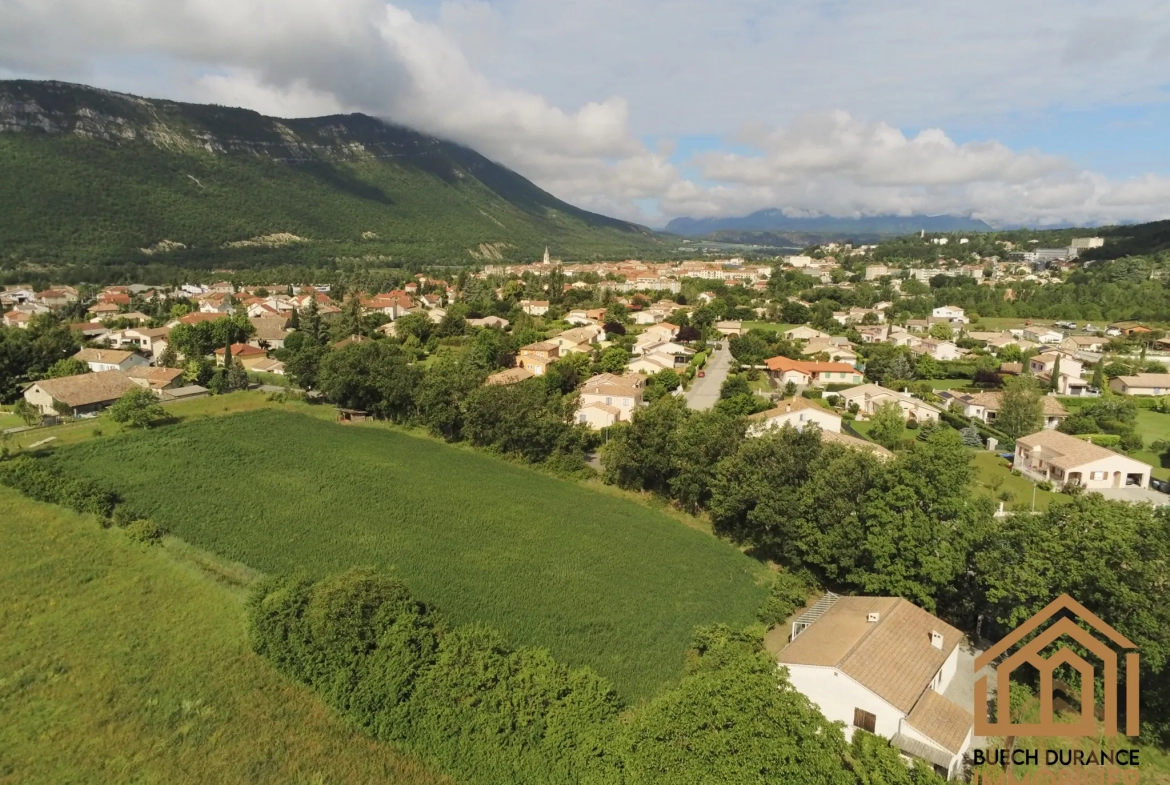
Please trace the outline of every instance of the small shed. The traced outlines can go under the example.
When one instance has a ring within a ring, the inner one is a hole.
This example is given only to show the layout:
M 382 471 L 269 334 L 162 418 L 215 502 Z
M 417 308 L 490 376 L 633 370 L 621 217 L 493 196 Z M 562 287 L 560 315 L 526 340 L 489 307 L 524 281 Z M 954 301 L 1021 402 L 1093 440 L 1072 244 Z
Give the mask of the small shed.
M 337 423 L 344 423 L 362 422 L 371 419 L 369 412 L 360 410 L 342 408 L 338 407 L 338 412 Z

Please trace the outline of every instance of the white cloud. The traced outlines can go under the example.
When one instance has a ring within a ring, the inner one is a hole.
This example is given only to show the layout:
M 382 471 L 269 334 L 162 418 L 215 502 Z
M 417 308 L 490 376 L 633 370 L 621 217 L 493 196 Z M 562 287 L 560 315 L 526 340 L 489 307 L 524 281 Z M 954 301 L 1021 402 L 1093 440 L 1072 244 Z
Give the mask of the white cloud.
M 1041 151 L 1016 151 L 993 140 L 957 143 L 937 125 L 959 126 L 971 119 L 1166 99 L 1159 41 L 1170 40 L 1170 7 L 1156 0 L 1117 0 L 1106 10 L 1089 0 L 989 1 L 967 6 L 915 0 L 878 4 L 839 1 L 677 0 L 667 8 L 647 0 L 492 0 L 397 0 L 115 0 L 101 5 L 85 0 L 0 0 L 0 71 L 96 82 L 121 89 L 171 97 L 240 105 L 282 116 L 364 111 L 468 144 L 580 206 L 642 220 L 645 200 L 657 200 L 653 217 L 728 215 L 774 206 L 796 213 L 969 212 L 997 221 L 1095 221 L 1165 217 L 1170 211 L 1168 179 L 1152 175 L 1118 183 Z M 713 151 L 688 162 L 702 177 L 687 179 L 671 161 L 675 136 L 688 133 L 722 136 L 739 152 Z M 640 140 L 644 134 L 665 135 L 654 150 Z M 927 127 L 908 136 L 901 126 Z

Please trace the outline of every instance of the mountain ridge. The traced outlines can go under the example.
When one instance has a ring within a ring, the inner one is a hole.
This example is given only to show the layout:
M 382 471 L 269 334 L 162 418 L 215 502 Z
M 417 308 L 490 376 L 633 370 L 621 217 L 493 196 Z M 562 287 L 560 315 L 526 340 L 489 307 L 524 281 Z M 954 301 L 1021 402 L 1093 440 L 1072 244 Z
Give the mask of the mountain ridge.
M 184 264 L 256 262 L 227 243 L 275 234 L 292 234 L 312 241 L 299 255 L 321 258 L 371 253 L 429 261 L 471 262 L 482 259 L 538 257 L 546 245 L 565 258 L 664 252 L 662 240 L 647 227 L 583 210 L 556 198 L 515 172 L 468 147 L 363 114 L 288 119 L 268 117 L 252 110 L 147 98 L 62 82 L 0 81 L 0 206 L 14 220 L 0 236 L 0 265 L 12 266 L 32 260 L 60 264 L 134 262 L 136 250 L 164 243 L 187 250 L 166 252 Z
M 836 232 L 892 236 L 909 234 L 924 230 L 930 232 L 970 231 L 993 231 L 993 227 L 980 220 L 965 216 L 943 215 L 936 216 L 920 215 L 902 216 L 887 214 L 849 218 L 826 216 L 804 217 L 790 217 L 777 208 L 767 208 L 742 217 L 698 218 L 683 217 L 672 219 L 665 227 L 666 232 L 686 236 L 703 236 L 722 231 L 757 232 Z

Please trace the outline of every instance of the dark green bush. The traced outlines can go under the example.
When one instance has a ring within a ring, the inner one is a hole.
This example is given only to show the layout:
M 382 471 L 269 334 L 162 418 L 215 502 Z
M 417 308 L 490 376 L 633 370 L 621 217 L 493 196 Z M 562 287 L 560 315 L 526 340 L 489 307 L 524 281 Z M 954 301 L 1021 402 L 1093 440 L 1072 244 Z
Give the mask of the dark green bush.
M 104 517 L 110 516 L 118 500 L 116 494 L 94 481 L 68 478 L 50 465 L 34 458 L 24 457 L 0 464 L 0 483 L 18 490 L 25 495 L 39 501 L 64 505 L 80 513 L 90 513 Z

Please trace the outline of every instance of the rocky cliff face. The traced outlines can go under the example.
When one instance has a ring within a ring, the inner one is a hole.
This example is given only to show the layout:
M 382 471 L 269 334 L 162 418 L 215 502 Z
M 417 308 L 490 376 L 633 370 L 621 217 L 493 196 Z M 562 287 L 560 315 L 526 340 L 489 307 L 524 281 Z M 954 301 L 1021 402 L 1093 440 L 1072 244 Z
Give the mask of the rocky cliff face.
M 464 148 L 359 114 L 295 120 L 269 118 L 249 110 L 144 99 L 90 87 L 56 82 L 17 81 L 0 81 L 0 133 L 25 132 L 58 135 L 68 134 L 120 144 L 143 143 L 174 151 L 202 151 L 227 155 L 259 155 L 287 163 L 308 162 L 321 159 L 402 158 L 456 150 L 469 153 Z

